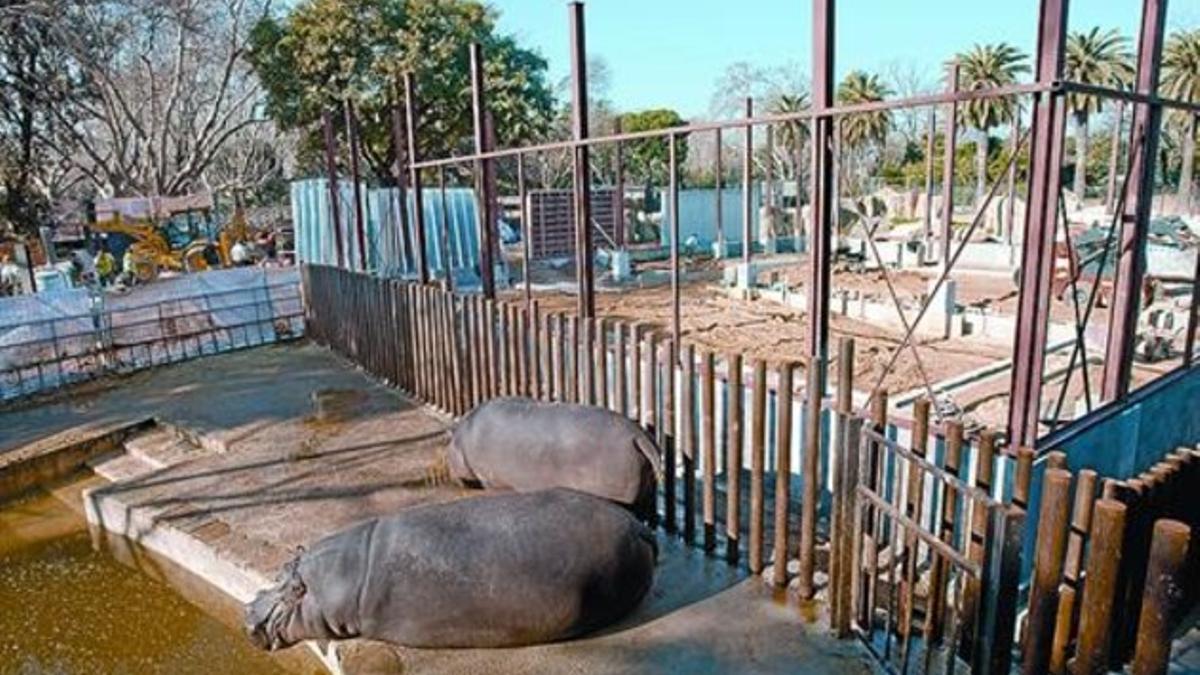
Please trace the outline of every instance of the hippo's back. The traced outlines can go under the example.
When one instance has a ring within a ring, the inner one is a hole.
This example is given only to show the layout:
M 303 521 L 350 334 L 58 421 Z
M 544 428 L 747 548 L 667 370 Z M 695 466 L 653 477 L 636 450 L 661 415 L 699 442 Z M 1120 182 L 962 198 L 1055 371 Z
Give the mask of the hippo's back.
M 651 490 L 659 470 L 657 450 L 644 431 L 628 418 L 602 408 L 562 403 L 544 403 L 528 399 L 506 398 L 485 403 L 467 416 L 454 431 L 450 452 L 452 469 L 457 477 L 477 481 L 487 487 L 528 491 L 558 487 L 570 488 L 627 505 L 634 505 Z
M 529 644 L 571 637 L 614 621 L 634 608 L 651 586 L 655 556 L 654 536 L 623 508 L 594 497 L 567 489 L 480 497 L 416 508 L 379 520 L 370 545 L 370 567 L 361 599 L 362 636 L 418 647 L 481 647 Z

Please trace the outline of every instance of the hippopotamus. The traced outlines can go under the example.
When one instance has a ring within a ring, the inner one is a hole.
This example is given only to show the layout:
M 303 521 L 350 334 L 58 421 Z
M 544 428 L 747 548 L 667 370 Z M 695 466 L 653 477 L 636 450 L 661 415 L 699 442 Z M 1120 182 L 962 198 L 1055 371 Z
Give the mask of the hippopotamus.
M 574 490 L 557 489 L 527 493 L 502 493 L 404 509 L 392 515 L 362 522 L 322 539 L 284 566 L 274 586 L 261 591 L 246 609 L 246 628 L 253 644 L 272 651 L 309 639 L 344 639 L 361 637 L 414 647 L 495 647 L 524 645 L 572 638 L 615 622 L 637 606 L 651 586 L 658 552 L 653 534 L 627 510 L 618 505 Z
M 663 471 L 658 449 L 652 439 L 632 420 L 604 408 L 556 402 L 548 403 L 526 398 L 509 397 L 492 400 L 474 408 L 454 429 L 446 457 L 451 478 L 465 484 L 520 492 L 558 487 L 572 488 L 630 507 L 642 517 L 648 517 L 654 508 L 655 486 Z

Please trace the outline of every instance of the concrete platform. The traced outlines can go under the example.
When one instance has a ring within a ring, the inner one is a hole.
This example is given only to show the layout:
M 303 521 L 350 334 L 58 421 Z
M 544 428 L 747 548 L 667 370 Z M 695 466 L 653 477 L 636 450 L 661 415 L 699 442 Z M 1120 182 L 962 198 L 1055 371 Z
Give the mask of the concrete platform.
M 212 357 L 131 377 L 112 388 L 0 413 L 0 450 L 17 445 L 8 429 L 27 438 L 82 423 L 94 424 L 134 415 L 156 417 L 162 425 L 126 441 L 127 453 L 94 461 L 95 472 L 111 481 L 84 493 L 89 519 L 168 558 L 241 602 L 251 597 L 298 548 L 358 520 L 417 504 L 460 498 L 472 493 L 444 481 L 438 453 L 447 439 L 447 421 L 369 379 L 324 349 L 295 343 Z M 806 623 L 794 604 L 778 601 L 757 581 L 660 533 L 662 556 L 653 589 L 645 604 L 622 624 L 586 639 L 528 648 L 493 650 L 410 650 L 364 641 L 315 646 L 333 672 L 370 673 L 586 672 L 591 673 L 645 672 L 864 673 L 873 671 L 856 642 L 832 640 L 820 622 Z M 323 401 L 318 415 L 313 396 Z

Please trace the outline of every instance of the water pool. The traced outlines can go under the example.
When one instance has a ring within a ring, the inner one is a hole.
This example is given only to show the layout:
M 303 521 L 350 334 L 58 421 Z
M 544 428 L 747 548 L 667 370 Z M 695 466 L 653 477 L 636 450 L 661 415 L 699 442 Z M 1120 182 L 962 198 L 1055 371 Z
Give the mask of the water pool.
M 89 531 L 81 514 L 63 500 L 78 495 L 77 489 L 67 496 L 41 493 L 0 505 L 0 673 L 25 675 L 142 674 L 194 674 L 234 673 L 250 675 L 282 675 L 296 670 L 253 648 L 237 629 L 218 620 L 183 598 L 169 584 L 122 563 Z

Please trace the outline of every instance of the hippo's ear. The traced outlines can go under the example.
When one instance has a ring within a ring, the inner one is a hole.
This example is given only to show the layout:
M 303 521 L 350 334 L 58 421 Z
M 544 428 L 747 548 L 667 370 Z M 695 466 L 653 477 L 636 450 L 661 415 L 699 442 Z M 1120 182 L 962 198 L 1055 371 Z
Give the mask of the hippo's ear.
M 290 605 L 295 605 L 303 598 L 307 590 L 305 583 L 299 573 L 299 568 L 301 556 L 304 552 L 303 547 L 299 547 L 296 557 L 284 565 L 279 578 L 280 586 L 280 593 L 279 598 L 280 602 Z

